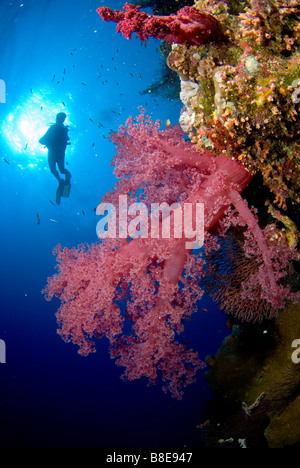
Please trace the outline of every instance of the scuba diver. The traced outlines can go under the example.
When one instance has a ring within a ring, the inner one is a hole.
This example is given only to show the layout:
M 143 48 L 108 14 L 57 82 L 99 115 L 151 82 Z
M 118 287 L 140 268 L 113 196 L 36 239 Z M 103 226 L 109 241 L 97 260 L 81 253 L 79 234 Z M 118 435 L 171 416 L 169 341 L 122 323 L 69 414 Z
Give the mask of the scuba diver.
M 60 197 L 68 197 L 70 192 L 70 185 L 71 173 L 65 167 L 65 152 L 67 145 L 70 145 L 68 133 L 68 126 L 63 124 L 66 118 L 66 113 L 61 112 L 56 115 L 56 123 L 50 126 L 46 133 L 40 138 L 39 143 L 47 147 L 48 149 L 48 164 L 51 172 L 58 181 L 59 185 L 56 194 L 56 198 L 57 204 L 60 204 Z M 60 174 L 65 174 L 65 181 L 60 176 Z M 56 167 L 57 164 L 59 171 L 59 173 Z

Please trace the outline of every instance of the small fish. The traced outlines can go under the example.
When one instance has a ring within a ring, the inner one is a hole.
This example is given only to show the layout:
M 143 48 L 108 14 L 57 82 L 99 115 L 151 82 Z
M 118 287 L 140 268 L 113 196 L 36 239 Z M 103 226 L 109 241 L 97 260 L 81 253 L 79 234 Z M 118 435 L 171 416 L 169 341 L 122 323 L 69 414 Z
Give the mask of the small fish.
M 102 135 L 105 140 L 106 138 L 106 136 L 104 134 Z
M 88 119 L 93 123 L 94 123 L 93 119 L 91 118 Z
M 93 149 L 95 147 L 95 143 L 93 141 L 92 145 Z
M 166 127 L 171 125 L 170 119 L 166 119 L 165 124 Z
M 54 207 L 55 205 L 52 200 L 49 199 L 49 201 Z
M 30 90 L 31 94 L 33 94 L 33 91 L 31 87 Z
M 58 224 L 60 223 L 56 220 L 51 218 L 50 218 L 50 221 Z
M 82 210 L 82 213 L 85 217 L 85 214 L 84 210 Z
M 98 122 L 98 126 L 100 129 L 100 125 L 102 127 L 104 127 L 102 123 L 100 122 Z
M 40 106 L 40 109 L 43 110 L 43 106 Z
M 39 226 L 40 222 L 40 214 L 38 211 L 37 216 L 37 223 Z
M 55 77 L 55 74 L 54 74 L 51 81 L 54 81 Z
M 65 107 L 66 106 L 64 101 L 62 101 L 63 106 Z
M 115 65 L 114 67 L 115 71 L 117 71 L 117 67 Z
M 143 77 L 141 73 L 140 75 L 140 79 L 144 78 Z
M 131 71 L 130 74 L 133 78 L 134 76 L 132 72 Z
M 55 83 L 58 84 L 60 83 L 60 80 L 59 80 Z
M 204 308 L 203 309 L 204 312 L 208 312 L 208 309 Z
M 3 160 L 7 165 L 11 165 L 10 164 L 4 157 Z
M 28 146 L 28 144 L 27 142 L 24 148 L 24 150 L 26 150 Z
M 82 85 L 87 86 L 87 84 L 83 82 L 81 82 Z
M 66 68 L 64 68 L 63 72 L 65 75 L 66 71 Z

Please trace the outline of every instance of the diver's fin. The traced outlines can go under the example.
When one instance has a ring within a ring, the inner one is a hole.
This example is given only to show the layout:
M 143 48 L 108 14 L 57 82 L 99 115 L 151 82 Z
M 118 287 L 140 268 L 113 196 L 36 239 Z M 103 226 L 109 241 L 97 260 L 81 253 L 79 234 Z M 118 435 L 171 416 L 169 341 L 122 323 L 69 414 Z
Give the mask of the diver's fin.
M 71 186 L 69 183 L 64 183 L 62 191 L 62 195 L 60 196 L 67 198 L 69 197 Z
M 63 195 L 64 186 L 64 182 L 62 181 L 60 181 L 58 187 L 56 191 L 56 201 L 57 205 L 60 205 L 61 199 L 61 198 Z

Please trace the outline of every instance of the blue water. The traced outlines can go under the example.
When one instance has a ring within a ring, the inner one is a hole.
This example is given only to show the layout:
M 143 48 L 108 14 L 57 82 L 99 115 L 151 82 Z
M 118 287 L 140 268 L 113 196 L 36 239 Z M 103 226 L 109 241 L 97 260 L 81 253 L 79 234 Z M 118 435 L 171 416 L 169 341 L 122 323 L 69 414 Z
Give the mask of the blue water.
M 0 78 L 6 83 L 6 103 L 0 103 L 1 270 L 1 301 L 0 338 L 6 344 L 6 363 L 0 363 L 0 447 L 34 448 L 169 448 L 198 447 L 201 443 L 196 427 L 202 420 L 213 395 L 205 381 L 204 371 L 199 371 L 196 383 L 188 386 L 181 402 L 163 393 L 160 386 L 148 387 L 146 381 L 123 382 L 120 378 L 122 372 L 109 357 L 106 341 L 97 342 L 97 353 L 80 358 L 74 345 L 64 343 L 56 332 L 57 327 L 55 315 L 59 301 L 46 302 L 41 292 L 47 280 L 55 271 L 55 258 L 51 251 L 59 243 L 65 246 L 75 246 L 83 242 L 97 242 L 95 208 L 115 181 L 110 164 L 114 151 L 113 145 L 107 138 L 111 130 L 116 130 L 130 115 L 138 115 L 138 106 L 143 106 L 153 118 L 177 123 L 182 105 L 179 98 L 172 100 L 140 93 L 159 79 L 162 58 L 158 49 L 159 41 L 150 38 L 146 46 L 134 37 L 130 42 L 115 32 L 116 24 L 102 22 L 95 9 L 105 4 L 120 9 L 124 3 L 119 0 L 104 2 L 97 0 L 0 0 L 0 31 L 1 35 Z M 72 145 L 67 150 L 67 166 L 72 173 L 72 189 L 70 197 L 62 200 L 61 206 L 55 205 L 56 181 L 47 168 L 46 152 L 37 142 L 59 111 L 66 111 Z M 202 358 L 217 351 L 228 330 L 225 326 L 226 319 L 209 298 L 204 297 L 199 310 L 185 329 L 184 337 Z M 36 221 L 39 212 L 40 224 Z

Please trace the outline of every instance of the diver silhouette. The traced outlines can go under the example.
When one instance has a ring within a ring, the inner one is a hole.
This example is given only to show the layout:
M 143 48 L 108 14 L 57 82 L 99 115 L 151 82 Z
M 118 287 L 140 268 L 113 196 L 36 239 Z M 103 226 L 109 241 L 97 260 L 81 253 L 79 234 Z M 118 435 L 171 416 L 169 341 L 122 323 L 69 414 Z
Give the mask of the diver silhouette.
M 65 167 L 65 154 L 66 146 L 70 145 L 68 133 L 68 126 L 64 125 L 64 122 L 66 118 L 66 113 L 61 112 L 56 115 L 56 123 L 50 126 L 46 133 L 40 138 L 39 143 L 40 143 L 48 148 L 48 164 L 51 172 L 54 176 L 59 182 L 63 181 L 59 174 L 59 172 L 65 175 L 65 182 L 70 182 L 71 174 Z M 56 163 L 60 171 L 58 172 L 56 168 Z
M 70 145 L 68 133 L 68 126 L 63 124 L 66 118 L 66 113 L 61 112 L 56 115 L 56 123 L 50 126 L 46 133 L 40 138 L 39 143 L 47 147 L 48 149 L 48 164 L 51 172 L 58 181 L 59 183 L 57 194 L 57 203 L 60 204 L 60 196 L 69 196 L 71 173 L 65 167 L 65 152 L 67 145 Z M 60 174 L 66 175 L 64 181 L 60 176 Z M 59 171 L 59 173 L 56 167 L 57 164 Z

